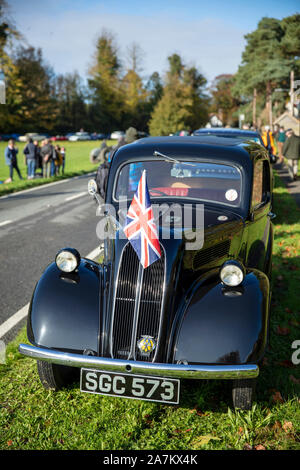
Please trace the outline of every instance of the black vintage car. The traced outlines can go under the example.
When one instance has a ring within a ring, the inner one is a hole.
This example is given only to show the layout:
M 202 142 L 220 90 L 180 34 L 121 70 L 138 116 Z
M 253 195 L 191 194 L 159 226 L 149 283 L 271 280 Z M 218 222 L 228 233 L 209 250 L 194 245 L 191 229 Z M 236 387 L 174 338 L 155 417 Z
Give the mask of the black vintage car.
M 113 155 L 108 178 L 105 206 L 100 206 L 99 232 L 104 240 L 103 262 L 99 263 L 81 257 L 75 248 L 65 248 L 58 253 L 54 262 L 48 266 L 36 286 L 29 309 L 27 332 L 30 345 L 20 344 L 20 352 L 37 360 L 39 376 L 45 388 L 58 389 L 74 379 L 74 372 L 80 373 L 81 391 L 174 404 L 180 401 L 180 381 L 186 379 L 225 379 L 231 381 L 234 407 L 251 408 L 254 386 L 267 343 L 269 319 L 271 261 L 273 237 L 271 204 L 272 172 L 267 152 L 261 145 L 236 139 L 192 136 L 147 138 L 120 148 Z M 144 266 L 131 241 L 124 234 L 128 221 L 127 212 L 143 176 L 145 174 L 157 234 L 159 255 L 148 267 Z M 95 184 L 91 181 L 90 192 L 100 201 Z
M 265 147 L 261 134 L 257 131 L 252 130 L 248 129 L 230 128 L 201 128 L 194 131 L 192 135 L 197 136 L 206 136 L 210 135 L 225 138 L 223 137 L 230 138 L 234 138 L 252 141 L 259 143 L 264 147 Z M 272 164 L 276 163 L 276 157 L 269 149 L 269 157 Z
M 201 136 L 212 135 L 220 137 L 235 138 L 254 141 L 264 146 L 262 138 L 258 131 L 244 129 L 234 128 L 224 128 L 220 127 L 216 128 L 212 127 L 213 128 L 201 128 L 197 130 L 193 131 L 193 136 Z

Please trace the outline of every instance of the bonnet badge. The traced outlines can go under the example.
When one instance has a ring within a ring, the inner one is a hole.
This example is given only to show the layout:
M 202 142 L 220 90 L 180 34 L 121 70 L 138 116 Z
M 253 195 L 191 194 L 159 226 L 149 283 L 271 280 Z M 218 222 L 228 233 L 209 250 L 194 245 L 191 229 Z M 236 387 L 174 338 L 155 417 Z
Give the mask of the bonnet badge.
M 140 340 L 137 343 L 137 345 L 139 349 L 141 354 L 147 356 L 154 350 L 156 346 L 156 342 L 152 336 L 142 336 Z

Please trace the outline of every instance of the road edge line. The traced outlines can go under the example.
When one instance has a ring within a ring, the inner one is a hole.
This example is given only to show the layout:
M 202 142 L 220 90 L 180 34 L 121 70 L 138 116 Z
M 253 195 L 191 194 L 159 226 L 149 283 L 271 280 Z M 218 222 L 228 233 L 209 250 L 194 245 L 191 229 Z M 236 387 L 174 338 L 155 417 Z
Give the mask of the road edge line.
M 27 189 L 14 192 L 1 196 L 0 195 L 0 200 L 8 198 L 18 196 L 16 195 L 22 194 L 40 189 L 42 188 L 51 186 L 68 182 L 74 179 L 78 179 L 81 178 L 95 174 L 95 170 L 94 172 L 90 172 L 82 175 L 79 175 L 53 182 L 49 183 L 42 184 L 35 186 L 32 188 Z

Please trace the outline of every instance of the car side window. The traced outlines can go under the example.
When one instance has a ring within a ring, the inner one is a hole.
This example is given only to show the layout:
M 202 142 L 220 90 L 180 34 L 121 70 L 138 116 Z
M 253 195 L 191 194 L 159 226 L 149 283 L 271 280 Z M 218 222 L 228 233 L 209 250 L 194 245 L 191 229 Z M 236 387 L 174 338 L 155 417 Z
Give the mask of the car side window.
M 270 189 L 269 178 L 269 170 L 268 165 L 266 161 L 259 161 L 255 164 L 254 171 L 253 179 L 252 202 L 252 210 L 258 207 L 267 201 Z

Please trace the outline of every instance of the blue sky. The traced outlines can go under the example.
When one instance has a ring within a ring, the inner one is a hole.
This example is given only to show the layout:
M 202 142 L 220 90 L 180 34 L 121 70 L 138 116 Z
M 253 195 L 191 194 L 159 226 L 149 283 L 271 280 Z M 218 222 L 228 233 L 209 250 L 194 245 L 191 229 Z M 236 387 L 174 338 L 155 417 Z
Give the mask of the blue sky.
M 240 0 L 215 1 L 189 0 L 153 0 L 149 1 L 125 0 L 6 0 L 9 6 L 11 15 L 20 31 L 31 45 L 42 48 L 44 57 L 57 73 L 65 73 L 77 70 L 84 79 L 87 75 L 95 48 L 95 41 L 104 28 L 115 34 L 121 57 L 125 57 L 127 48 L 134 42 L 139 44 L 143 52 L 142 74 L 145 78 L 155 71 L 163 75 L 167 68 L 167 57 L 174 52 L 179 53 L 187 65 L 196 65 L 209 81 L 221 73 L 235 73 L 241 60 L 241 55 L 245 45 L 244 35 L 256 29 L 259 20 L 264 16 L 274 17 L 280 19 L 300 11 L 300 0 L 254 0 L 250 1 Z

